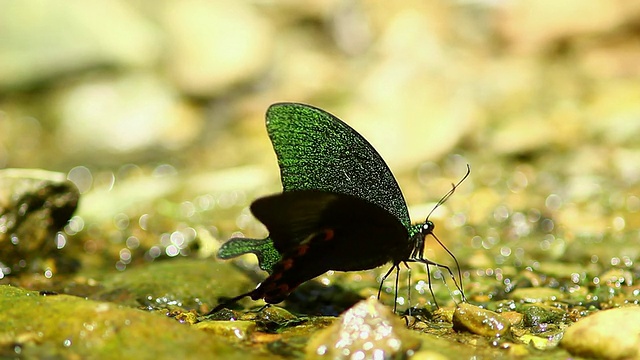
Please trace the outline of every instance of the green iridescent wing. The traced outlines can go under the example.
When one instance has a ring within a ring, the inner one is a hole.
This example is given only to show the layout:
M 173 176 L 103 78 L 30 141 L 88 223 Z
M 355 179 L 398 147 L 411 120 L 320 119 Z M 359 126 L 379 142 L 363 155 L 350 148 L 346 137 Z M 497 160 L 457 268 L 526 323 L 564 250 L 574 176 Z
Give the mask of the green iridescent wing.
M 406 203 L 399 187 L 392 173 L 382 158 L 369 142 L 353 129 L 336 117 L 320 109 L 307 105 L 292 103 L 276 103 L 268 109 L 266 117 L 267 129 L 277 156 L 281 172 L 283 191 L 302 190 L 317 190 L 352 195 L 366 200 L 377 205 L 391 213 L 407 228 L 411 226 Z
M 392 173 L 382 158 L 369 142 L 353 129 L 336 117 L 320 109 L 308 105 L 293 103 L 276 103 L 269 108 L 266 115 L 267 130 L 277 156 L 280 169 L 283 191 L 314 190 L 331 192 L 349 195 L 364 199 L 386 210 L 393 215 L 408 229 L 411 225 L 406 203 L 399 187 Z M 273 245 L 273 239 L 259 239 L 232 238 L 222 246 L 218 253 L 219 258 L 226 259 L 249 253 L 256 254 L 261 269 L 271 273 L 274 265 L 280 258 L 280 254 Z

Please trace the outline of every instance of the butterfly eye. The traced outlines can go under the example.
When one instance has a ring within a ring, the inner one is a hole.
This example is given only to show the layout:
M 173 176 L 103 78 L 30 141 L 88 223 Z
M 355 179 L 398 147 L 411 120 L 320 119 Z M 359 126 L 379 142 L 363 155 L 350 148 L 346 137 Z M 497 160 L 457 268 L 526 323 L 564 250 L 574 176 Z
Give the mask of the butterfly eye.
M 432 234 L 435 228 L 435 226 L 433 222 L 429 220 L 427 220 L 422 226 L 421 233 L 426 236 L 427 235 Z

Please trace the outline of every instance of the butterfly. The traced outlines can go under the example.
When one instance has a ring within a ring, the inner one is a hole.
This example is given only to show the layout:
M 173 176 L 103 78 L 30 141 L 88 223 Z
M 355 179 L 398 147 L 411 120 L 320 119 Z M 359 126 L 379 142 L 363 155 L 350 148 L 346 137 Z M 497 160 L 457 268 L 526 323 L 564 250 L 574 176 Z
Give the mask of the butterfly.
M 382 279 L 378 295 L 386 278 L 396 270 L 396 288 L 401 263 L 408 267 L 408 262 L 416 262 L 443 268 L 448 271 L 464 298 L 461 288 L 462 280 L 457 260 L 433 232 L 436 225 L 428 218 L 422 223 L 411 224 L 406 203 L 398 184 L 384 160 L 366 139 L 338 118 L 319 108 L 299 103 L 277 103 L 270 106 L 266 114 L 266 127 L 278 160 L 284 192 L 257 199 L 250 206 L 251 213 L 269 230 L 269 236 L 265 239 L 232 238 L 222 246 L 218 253 L 219 258 L 226 259 L 247 253 L 257 254 L 260 267 L 271 274 L 253 290 L 235 297 L 215 307 L 210 314 L 245 297 L 273 304 L 281 302 L 299 285 L 330 270 L 343 271 L 354 271 L 371 269 L 390 262 L 392 266 Z M 454 260 L 458 269 L 458 283 L 449 267 L 424 258 L 425 238 L 432 235 Z M 434 209 L 446 201 L 469 175 L 470 169 L 467 164 L 467 173 L 438 203 Z

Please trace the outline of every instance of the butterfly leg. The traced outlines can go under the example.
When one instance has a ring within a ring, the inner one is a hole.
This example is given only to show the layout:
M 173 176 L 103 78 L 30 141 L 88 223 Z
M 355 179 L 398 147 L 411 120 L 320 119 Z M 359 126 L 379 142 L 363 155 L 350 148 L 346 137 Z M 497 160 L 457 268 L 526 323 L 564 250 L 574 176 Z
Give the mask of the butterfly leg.
M 458 274 L 457 280 L 453 272 L 449 266 L 431 261 L 425 258 L 423 253 L 424 249 L 424 240 L 418 242 L 413 251 L 411 257 L 411 259 L 407 261 L 423 263 L 427 266 L 427 270 L 429 277 L 429 287 L 432 294 L 431 283 L 429 271 L 429 265 L 433 265 L 440 268 L 446 269 L 454 283 L 454 284 L 461 294 L 461 298 L 463 302 L 467 302 L 466 297 L 462 288 L 462 278 L 459 264 L 456 258 L 453 254 L 438 238 L 434 233 L 430 233 L 433 237 L 439 244 L 450 256 L 455 262 Z M 434 299 L 435 302 L 435 296 Z
M 394 269 L 395 271 L 396 269 L 396 281 L 395 286 L 394 307 L 394 313 L 396 312 L 397 308 L 397 292 L 398 284 L 399 268 L 399 264 L 396 263 L 388 270 L 382 278 L 380 284 L 377 298 L 379 301 L 380 297 L 381 291 L 385 281 Z
M 435 234 L 431 234 L 441 246 L 450 256 L 454 261 L 457 269 L 458 275 L 458 281 L 452 271 L 448 266 L 436 263 L 431 263 L 434 265 L 441 268 L 445 268 L 449 273 L 454 282 L 455 286 L 459 290 L 461 294 L 461 298 L 463 302 L 467 302 L 466 297 L 462 288 L 463 283 L 462 282 L 462 278 L 459 264 L 456 257 L 454 255 L 439 239 Z M 420 258 L 423 258 L 422 250 L 419 254 Z M 465 177 L 466 179 L 466 174 Z
M 410 259 L 409 262 L 415 262 L 425 264 L 427 270 L 428 284 L 429 290 L 431 294 L 435 304 L 438 309 L 439 307 L 432 286 L 430 271 L 430 267 L 428 266 L 432 265 L 441 266 L 438 264 L 425 259 Z
M 408 288 L 407 301 L 409 316 L 411 316 L 411 292 L 412 288 L 411 277 L 411 269 L 406 261 L 401 262 L 404 264 L 407 269 L 408 275 Z M 397 290 L 397 286 L 396 284 L 396 288 Z
M 253 297 L 254 294 L 256 290 L 252 290 L 252 291 L 239 295 L 224 302 L 220 304 L 219 304 L 206 314 L 206 315 L 210 315 L 215 313 L 224 308 L 235 303 L 241 299 L 245 297 Z
M 397 264 L 395 264 L 396 274 L 395 284 L 394 299 L 394 307 L 393 312 L 396 313 L 397 309 L 398 288 L 399 282 L 399 265 Z

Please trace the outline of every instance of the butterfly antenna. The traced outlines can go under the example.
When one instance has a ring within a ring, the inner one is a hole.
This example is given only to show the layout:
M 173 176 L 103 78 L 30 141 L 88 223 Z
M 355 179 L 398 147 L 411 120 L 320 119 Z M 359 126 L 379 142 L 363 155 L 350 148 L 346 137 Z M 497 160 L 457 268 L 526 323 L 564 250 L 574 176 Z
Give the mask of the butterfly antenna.
M 458 278 L 457 280 L 451 269 L 447 266 L 424 259 L 422 251 L 423 251 L 423 247 L 417 247 L 414 254 L 414 261 L 423 262 L 427 267 L 427 273 L 430 280 L 429 265 L 434 265 L 437 267 L 446 269 L 450 275 L 457 289 L 460 290 L 461 296 L 463 302 L 467 302 L 462 286 L 462 278 L 459 264 L 457 259 L 454 255 L 439 239 L 432 231 L 430 231 L 425 235 L 432 235 L 433 237 L 455 262 L 458 274 Z M 463 181 L 467 179 L 470 174 L 470 165 L 467 163 L 467 170 L 464 176 L 455 184 L 452 183 L 452 187 L 437 203 L 427 216 L 426 221 L 428 222 L 430 217 L 434 211 L 448 200 L 454 193 L 457 188 Z M 435 302 L 435 296 L 433 295 L 433 291 L 431 287 L 431 281 L 429 281 L 429 288 Z M 432 226 L 430 230 L 433 230 Z
M 471 165 L 467 164 L 467 170 L 464 176 L 455 184 L 452 183 L 452 187 L 437 203 L 427 216 L 426 219 L 428 220 L 433 212 L 439 207 L 447 201 L 453 194 L 457 188 L 470 174 L 470 166 Z

